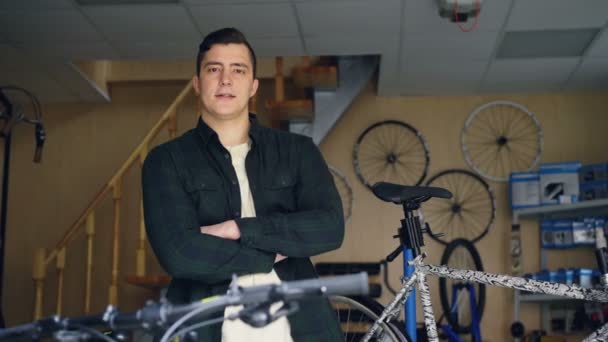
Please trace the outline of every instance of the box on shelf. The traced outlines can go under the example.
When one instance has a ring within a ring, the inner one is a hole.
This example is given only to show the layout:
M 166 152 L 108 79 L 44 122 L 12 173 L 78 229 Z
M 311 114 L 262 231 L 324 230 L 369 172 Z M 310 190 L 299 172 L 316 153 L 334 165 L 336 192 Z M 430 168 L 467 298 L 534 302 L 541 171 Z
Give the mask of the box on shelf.
M 572 222 L 572 226 L 573 242 L 574 245 L 595 245 L 595 218 L 591 217 L 580 220 L 576 220 Z
M 573 239 L 572 220 L 564 219 L 556 220 L 546 219 L 541 221 L 540 228 L 541 226 L 541 244 L 542 248 L 565 248 L 574 246 Z
M 579 178 L 578 171 L 581 166 L 581 162 L 565 162 L 563 163 L 555 163 L 541 164 L 539 172 L 540 194 L 540 201 L 542 205 L 558 204 L 560 196 L 579 196 Z
M 579 196 L 581 201 L 593 200 L 595 199 L 608 198 L 608 180 L 597 180 L 593 181 L 585 182 L 580 184 L 580 194 Z
M 586 165 L 581 167 L 579 171 L 579 179 L 581 183 L 585 182 L 601 180 L 608 180 L 608 163 L 599 163 L 601 164 Z
M 531 207 L 535 207 L 540 205 L 540 197 L 539 172 L 516 172 L 510 174 L 509 181 L 510 196 L 512 209 L 517 209 Z

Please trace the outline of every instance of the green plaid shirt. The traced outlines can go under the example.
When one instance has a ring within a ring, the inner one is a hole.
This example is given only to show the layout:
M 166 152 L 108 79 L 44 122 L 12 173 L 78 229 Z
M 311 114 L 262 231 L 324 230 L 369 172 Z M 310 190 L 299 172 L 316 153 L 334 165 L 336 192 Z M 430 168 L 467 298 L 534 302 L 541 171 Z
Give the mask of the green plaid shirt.
M 173 303 L 186 303 L 225 292 L 233 274 L 269 273 L 273 267 L 283 282 L 317 276 L 308 257 L 339 248 L 343 240 L 344 226 L 341 202 L 330 173 L 319 150 L 310 138 L 259 126 L 251 114 L 250 136 L 252 144 L 245 163 L 257 217 L 240 218 L 241 201 L 238 181 L 227 150 L 220 144 L 217 134 L 200 119 L 197 126 L 180 137 L 156 147 L 149 154 L 144 163 L 142 175 L 145 222 L 150 243 L 161 265 L 173 278 L 166 297 Z M 324 298 L 301 301 L 299 311 L 288 317 L 294 341 L 336 341 L 342 338 L 335 316 Z M 215 224 L 234 218 L 241 230 L 241 238 L 238 242 L 200 233 L 200 226 Z M 220 341 L 220 326 L 216 325 L 199 331 L 203 341 Z M 274 260 L 277 253 L 289 257 L 275 265 Z

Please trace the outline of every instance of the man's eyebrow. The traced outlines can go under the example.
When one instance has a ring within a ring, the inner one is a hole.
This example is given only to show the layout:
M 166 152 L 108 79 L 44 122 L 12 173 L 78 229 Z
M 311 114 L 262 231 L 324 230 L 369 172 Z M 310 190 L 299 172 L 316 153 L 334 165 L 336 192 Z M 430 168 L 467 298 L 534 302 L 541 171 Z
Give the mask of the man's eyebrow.
M 219 62 L 215 61 L 211 61 L 204 63 L 203 67 L 208 67 L 206 66 L 214 65 L 223 66 L 223 64 Z M 249 69 L 249 67 L 247 64 L 243 63 L 238 63 L 231 63 L 230 66 L 234 66 L 244 68 Z

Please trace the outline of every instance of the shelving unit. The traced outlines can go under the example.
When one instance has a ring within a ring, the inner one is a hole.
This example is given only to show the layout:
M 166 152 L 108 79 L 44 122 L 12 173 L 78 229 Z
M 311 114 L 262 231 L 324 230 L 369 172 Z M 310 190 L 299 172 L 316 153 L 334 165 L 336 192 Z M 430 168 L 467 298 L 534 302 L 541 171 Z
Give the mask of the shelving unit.
M 598 199 L 600 200 L 585 201 L 576 203 L 544 206 L 514 210 L 512 214 L 512 221 L 513 225 L 518 225 L 520 220 L 525 219 L 562 218 L 590 215 L 604 215 L 608 214 L 608 199 Z M 515 321 L 519 321 L 519 312 L 521 303 L 538 303 L 541 307 L 542 330 L 543 329 L 550 333 L 550 317 L 549 312 L 551 303 L 560 302 L 571 302 L 576 300 L 549 295 L 529 294 L 521 294 L 520 291 L 515 291 L 514 300 L 514 317 Z M 546 267 L 546 250 L 541 248 L 540 257 L 541 269 Z

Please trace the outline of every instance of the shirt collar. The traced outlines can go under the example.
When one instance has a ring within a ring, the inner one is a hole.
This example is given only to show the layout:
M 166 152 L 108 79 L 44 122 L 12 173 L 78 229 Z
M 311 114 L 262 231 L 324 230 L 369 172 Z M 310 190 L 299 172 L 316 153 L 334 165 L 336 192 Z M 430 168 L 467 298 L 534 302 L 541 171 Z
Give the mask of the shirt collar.
M 201 119 L 200 115 L 197 124 L 196 130 L 201 137 L 205 144 L 208 144 L 213 137 L 218 134 Z M 257 114 L 249 113 L 250 126 L 249 131 L 249 135 L 252 141 L 252 144 L 255 144 L 259 136 L 260 132 L 260 127 L 257 121 Z

